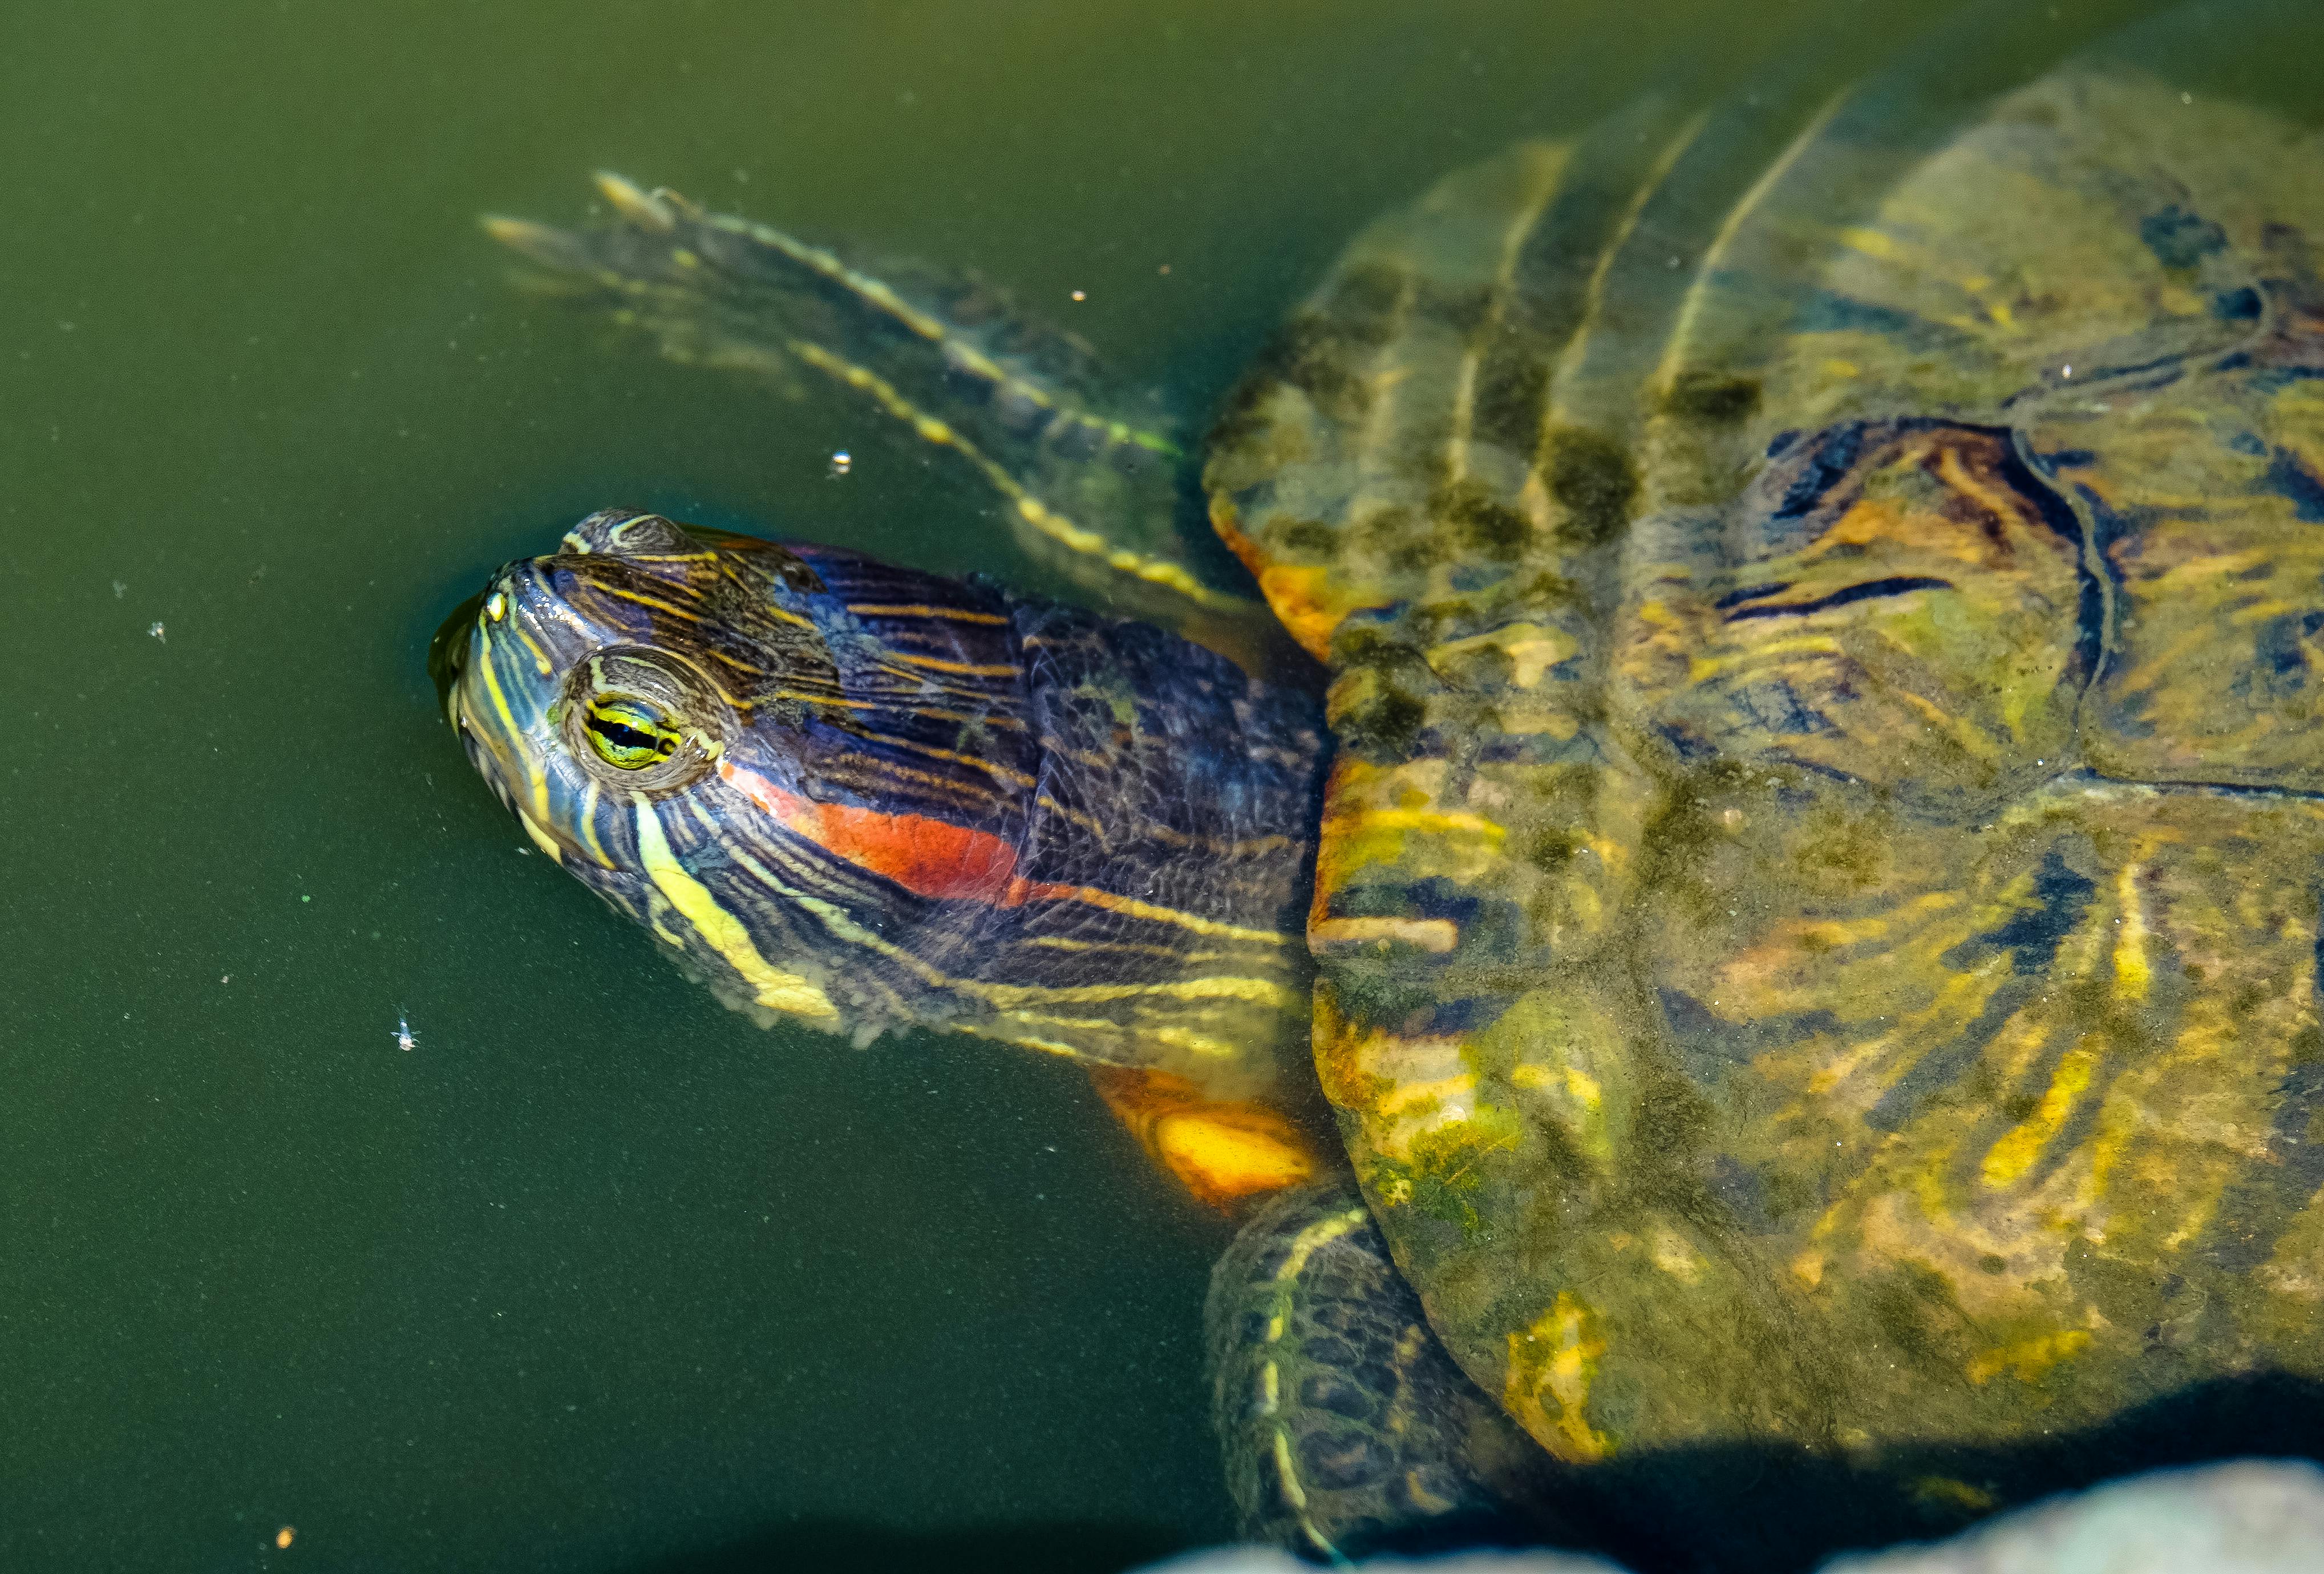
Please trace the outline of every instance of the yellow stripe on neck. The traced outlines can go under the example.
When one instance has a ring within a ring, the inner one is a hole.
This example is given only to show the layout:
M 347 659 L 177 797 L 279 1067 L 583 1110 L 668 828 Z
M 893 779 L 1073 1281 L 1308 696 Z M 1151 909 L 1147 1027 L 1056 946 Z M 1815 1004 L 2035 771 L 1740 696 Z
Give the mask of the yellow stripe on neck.
M 758 1005 L 811 1018 L 834 1019 L 840 1014 L 823 990 L 811 980 L 771 965 L 757 952 L 744 925 L 721 907 L 708 888 L 684 869 L 670 849 L 652 805 L 643 794 L 633 795 L 635 828 L 640 861 L 657 888 L 753 990 Z

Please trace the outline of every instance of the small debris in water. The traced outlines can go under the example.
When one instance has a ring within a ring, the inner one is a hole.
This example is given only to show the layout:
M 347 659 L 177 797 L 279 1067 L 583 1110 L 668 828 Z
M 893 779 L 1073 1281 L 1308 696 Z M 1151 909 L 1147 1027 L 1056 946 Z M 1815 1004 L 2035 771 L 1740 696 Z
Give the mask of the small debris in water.
M 223 985 L 230 984 L 231 974 L 226 974 L 221 976 L 220 983 Z
M 295 1538 L 294 1526 L 285 1525 L 278 1530 L 273 1539 L 273 1544 L 279 1550 L 286 1550 L 291 1546 Z
M 1071 299 L 1077 303 L 1086 300 L 1086 292 L 1082 290 L 1075 290 L 1071 292 Z
M 850 474 L 852 464 L 852 455 L 849 450 L 840 449 L 833 452 L 830 457 L 827 474 L 832 478 L 841 478 Z
M 151 624 L 148 631 L 150 636 L 166 644 L 166 635 L 164 623 L 158 621 Z
M 124 598 L 127 587 L 125 583 L 116 579 L 111 582 L 113 592 L 116 599 Z
M 1158 265 L 1157 273 L 1163 275 L 1167 275 L 1171 273 L 1172 270 L 1171 264 L 1166 263 Z

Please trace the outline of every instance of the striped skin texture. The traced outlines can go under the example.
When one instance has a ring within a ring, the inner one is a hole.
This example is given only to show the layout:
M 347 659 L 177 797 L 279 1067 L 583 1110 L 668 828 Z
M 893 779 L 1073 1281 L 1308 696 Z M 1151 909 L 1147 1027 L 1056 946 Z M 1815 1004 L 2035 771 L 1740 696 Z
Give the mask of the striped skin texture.
M 1250 1100 L 1296 1091 L 1309 991 L 1297 922 L 1305 895 L 1320 743 L 1311 700 L 1252 683 L 1223 660 L 1158 631 L 886 566 L 837 549 L 776 545 L 612 510 L 583 520 L 553 555 L 509 565 L 479 601 L 448 703 L 472 760 L 539 844 L 737 1008 L 869 1038 L 913 1025 L 954 1029 L 1114 1067 L 1157 1073 L 1209 1100 Z M 647 758 L 641 769 L 617 764 L 600 745 Z
M 1286 1193 L 1255 1211 L 1214 1269 L 1205 1311 L 1214 1422 L 1222 1439 L 1241 1539 L 1292 1546 L 1311 1557 L 1332 1559 L 1497 1541 L 1572 1543 L 1572 1528 L 1547 1518 L 1553 1468 L 1494 1401 L 1469 1382 L 1429 1330 L 1417 1297 L 1398 1275 L 1364 1200 L 1343 1181 Z
M 2216 1378 L 2324 1378 L 2324 1032 L 2318 1018 L 2324 894 L 2324 437 L 2316 237 L 2324 237 L 2324 148 L 2314 136 L 2129 69 L 2118 51 L 1962 115 L 1907 84 L 1842 103 L 1770 101 L 1652 137 L 1528 146 L 1450 180 L 1360 238 L 1229 410 L 1209 466 L 1214 517 L 1296 632 L 1333 665 L 1333 763 L 1316 867 L 1317 1064 L 1383 1229 L 1459 1364 L 1554 1457 L 1619 1477 L 1690 1450 L 1749 1444 L 1766 1469 L 1854 1473 L 1866 1498 L 1919 1504 L 1928 1528 L 2120 1461 L 2073 1441 Z
M 1025 317 L 982 281 L 913 264 L 882 262 L 878 269 L 765 225 L 705 210 L 669 190 L 645 191 L 617 176 L 600 174 L 596 182 L 612 212 L 607 224 L 569 232 L 512 218 L 487 218 L 486 231 L 533 264 L 530 281 L 651 336 L 669 359 L 759 374 L 796 396 L 836 385 L 997 495 L 1017 541 L 1034 557 L 1125 610 L 1195 634 L 1218 649 L 1267 650 L 1264 611 L 1190 571 L 1188 544 L 1179 529 L 1181 454 L 1173 424 L 1153 400 L 1122 397 L 1109 387 L 1086 344 Z

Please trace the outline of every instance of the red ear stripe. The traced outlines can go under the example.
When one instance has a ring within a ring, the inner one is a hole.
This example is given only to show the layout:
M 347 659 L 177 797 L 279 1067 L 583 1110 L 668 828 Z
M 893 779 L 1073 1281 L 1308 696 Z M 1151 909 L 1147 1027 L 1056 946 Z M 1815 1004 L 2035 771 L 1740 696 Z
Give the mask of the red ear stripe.
M 819 803 L 793 795 L 730 760 L 720 761 L 719 776 L 787 828 L 837 855 L 916 894 L 928 897 L 979 900 L 1013 906 L 1024 899 L 1023 882 L 1015 879 L 1016 859 L 1013 848 L 1000 837 L 918 814 L 890 814 L 847 805 Z

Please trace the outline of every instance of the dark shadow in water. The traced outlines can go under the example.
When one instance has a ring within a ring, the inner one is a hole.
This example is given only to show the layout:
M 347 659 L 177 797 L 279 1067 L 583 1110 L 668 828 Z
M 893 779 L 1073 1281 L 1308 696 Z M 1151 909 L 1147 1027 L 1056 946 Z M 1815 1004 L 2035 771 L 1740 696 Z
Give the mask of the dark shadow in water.
M 631 1574 L 783 1574 L 811 1570 L 918 1571 L 943 1574 L 1111 1574 L 1186 1550 L 1181 1539 L 1158 1527 L 1083 1523 L 992 1526 L 939 1533 L 909 1533 L 835 1519 L 816 1519 L 767 1530 L 726 1545 L 635 1566 Z
M 2267 1377 L 2215 1383 L 2151 1404 L 2108 1426 L 2035 1446 L 2006 1450 L 1933 1449 L 1903 1458 L 1894 1471 L 1859 1472 L 1799 1450 L 1729 1447 L 1674 1450 L 1611 1462 L 1589 1471 L 1589 1487 L 1549 1488 L 1566 1523 L 1595 1527 L 1554 1539 L 1622 1560 L 1639 1574 L 1801 1574 L 1840 1551 L 1943 1538 L 1997 1511 L 2150 1469 L 2246 1457 L 2324 1459 L 2324 1382 Z M 772 1574 L 779 1570 L 941 1570 L 945 1574 L 1110 1574 L 1186 1551 L 1180 1539 L 1159 1527 L 1087 1523 L 1017 1524 L 923 1534 L 832 1519 L 791 1523 L 703 1551 L 635 1565 L 630 1574 Z M 1444 1551 L 1454 1543 L 1517 1545 L 1528 1541 L 1524 1520 L 1501 1525 L 1466 1523 L 1456 1537 L 1434 1525 L 1425 1541 L 1389 1541 L 1351 1550 L 1364 1553 Z
M 2144 1470 L 2242 1457 L 2324 1459 L 2324 1384 L 2280 1376 L 2210 1383 L 2143 1407 L 2108 1425 L 2035 1445 L 2004 1450 L 1933 1449 L 1901 1457 L 1895 1468 L 1874 1475 L 1795 1450 L 1743 1447 L 1674 1450 L 1594 1467 L 1589 1508 L 1600 1549 L 1646 1574 L 1797 1574 L 1838 1551 L 1944 1537 L 1991 1513 Z

